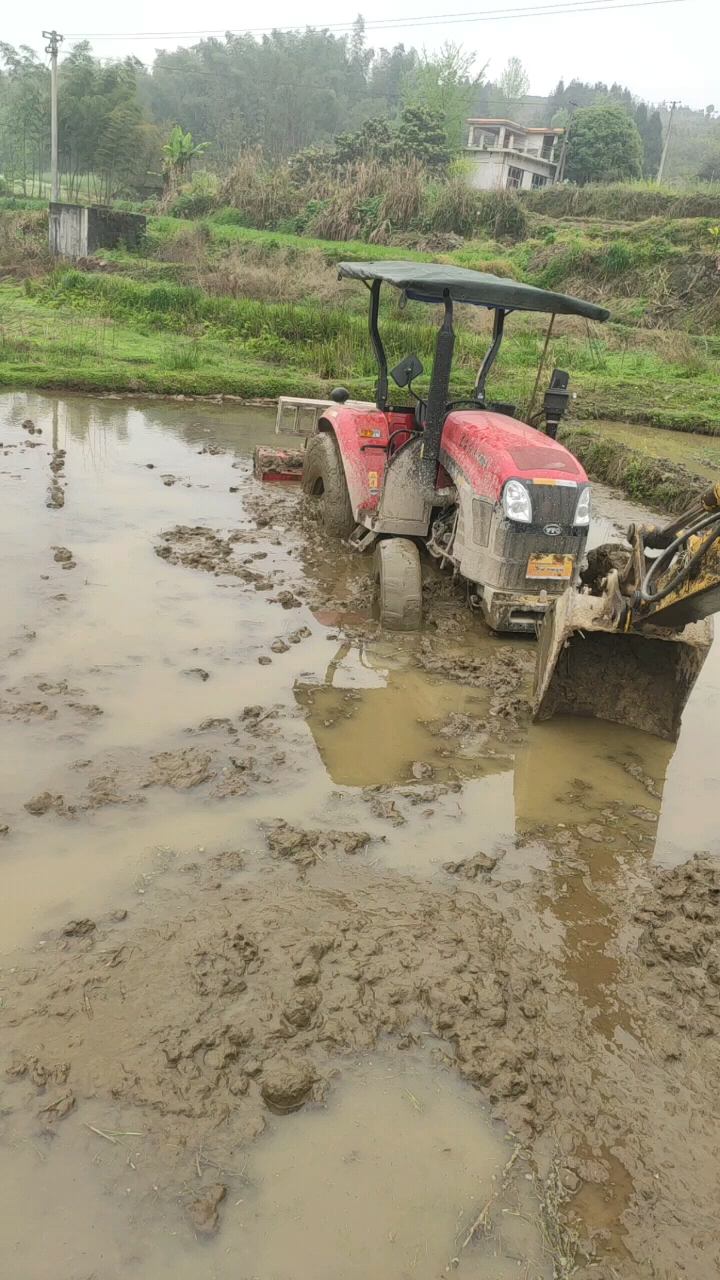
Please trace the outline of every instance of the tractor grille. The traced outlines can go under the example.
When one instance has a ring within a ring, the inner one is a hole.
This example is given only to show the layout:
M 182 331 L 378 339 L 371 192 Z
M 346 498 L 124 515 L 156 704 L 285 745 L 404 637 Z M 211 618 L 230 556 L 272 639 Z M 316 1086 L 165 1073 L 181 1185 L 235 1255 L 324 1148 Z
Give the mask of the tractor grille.
M 573 528 L 573 521 L 580 488 L 574 485 L 545 485 L 524 481 L 530 491 L 533 515 L 533 524 L 520 524 L 506 520 L 497 509 L 489 541 L 489 548 L 493 561 L 491 585 L 501 589 L 536 592 L 544 588 L 550 595 L 561 594 L 569 584 L 565 581 L 539 580 L 533 582 L 527 579 L 527 565 L 530 556 L 540 554 L 573 555 L 577 574 L 584 554 L 588 531 L 587 527 Z
M 533 516 L 533 525 L 558 524 L 569 531 L 572 527 L 580 489 L 574 485 L 537 484 L 527 483 L 531 497 Z

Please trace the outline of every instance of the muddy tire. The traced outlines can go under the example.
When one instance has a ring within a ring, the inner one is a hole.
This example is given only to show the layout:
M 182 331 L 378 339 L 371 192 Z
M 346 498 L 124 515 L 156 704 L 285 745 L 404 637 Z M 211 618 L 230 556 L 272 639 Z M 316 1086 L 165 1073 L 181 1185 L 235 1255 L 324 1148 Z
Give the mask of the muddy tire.
M 379 599 L 380 623 L 388 629 L 398 631 L 414 631 L 420 629 L 422 622 L 422 578 L 420 558 L 417 546 L 409 538 L 391 537 L 380 542 L 375 552 L 374 573 Z
M 356 524 L 353 514 L 343 467 L 336 439 L 331 432 L 319 432 L 310 438 L 305 455 L 302 476 L 302 486 L 305 494 L 320 500 L 324 528 L 331 535 L 343 538 L 348 538 Z

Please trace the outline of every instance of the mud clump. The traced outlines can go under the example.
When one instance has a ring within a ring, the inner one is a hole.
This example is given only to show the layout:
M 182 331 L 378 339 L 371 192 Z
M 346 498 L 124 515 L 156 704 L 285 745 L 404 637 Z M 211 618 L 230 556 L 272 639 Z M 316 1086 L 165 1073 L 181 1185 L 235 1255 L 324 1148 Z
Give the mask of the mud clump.
M 63 936 L 68 937 L 85 937 L 89 936 L 96 931 L 97 926 L 95 922 L 87 917 L 82 919 L 70 921 L 62 930 Z
M 0 698 L 0 715 L 10 718 L 30 723 L 35 719 L 41 718 L 47 720 L 55 719 L 57 714 L 56 710 L 50 710 L 49 705 L 38 700 L 21 703 L 11 703 Z
M 313 1063 L 308 1059 L 291 1058 L 279 1055 L 265 1061 L 260 1079 L 260 1093 L 267 1107 L 276 1114 L 284 1115 L 300 1109 L 308 1098 L 317 1079 L 317 1073 Z
M 74 559 L 73 554 L 68 548 L 61 546 L 53 546 L 52 549 L 55 553 L 53 558 L 56 562 L 61 564 L 63 568 L 70 569 L 76 567 L 76 563 Z M 63 505 L 61 502 L 59 505 Z
M 377 797 L 367 797 L 370 801 L 370 806 L 373 816 L 380 819 L 390 821 L 394 827 L 404 825 L 407 821 L 404 815 L 398 807 L 395 800 Z
M 45 506 L 50 509 L 60 509 L 64 507 L 65 503 L 65 493 L 63 487 L 55 477 L 51 481 L 48 492 L 48 496 Z M 66 567 L 74 567 L 74 565 L 69 565 Z
M 187 1218 L 194 1231 L 199 1235 L 210 1236 L 217 1232 L 219 1225 L 219 1207 L 225 1201 L 227 1194 L 227 1188 L 225 1184 L 217 1182 L 204 1188 L 199 1196 L 190 1201 L 185 1210 Z
M 310 867 L 330 853 L 351 855 L 364 850 L 374 837 L 365 831 L 309 830 L 294 827 L 280 819 L 266 834 L 266 842 L 271 853 L 276 857 L 292 861 L 300 868 Z
M 89 778 L 86 791 L 80 803 L 81 809 L 92 810 L 109 806 L 131 804 L 141 804 L 145 802 L 145 797 L 134 793 L 121 792 L 118 776 L 109 772 Z
M 458 861 L 450 861 L 442 864 L 443 870 L 449 874 L 469 880 L 474 880 L 481 876 L 488 876 L 497 865 L 498 859 L 479 852 L 473 857 Z
M 61 815 L 72 815 L 75 811 L 74 806 L 67 806 L 63 795 L 50 793 L 46 791 L 31 798 L 23 807 L 34 816 L 42 816 L 51 811 Z
M 208 781 L 216 775 L 212 769 L 213 753 L 200 751 L 194 748 L 186 748 L 181 750 L 162 752 L 150 757 L 152 766 L 142 786 L 167 786 L 177 789 L 189 789 Z
M 246 531 L 239 530 L 225 538 L 204 526 L 177 526 L 161 535 L 161 541 L 155 548 L 156 554 L 168 563 L 201 570 L 215 574 L 233 576 L 260 589 L 270 589 L 272 583 L 263 575 L 251 570 L 234 558 L 238 545 L 256 539 Z
M 656 873 L 654 888 L 635 915 L 635 921 L 644 926 L 638 946 L 638 954 L 649 972 L 650 989 L 666 1008 L 666 1018 L 690 1036 L 717 1036 L 720 1031 L 720 861 L 703 855 L 698 855 L 689 862 L 673 869 Z
M 284 610 L 288 610 L 294 608 L 301 607 L 302 602 L 292 591 L 286 590 L 282 590 L 273 597 L 270 598 L 271 602 L 280 604 Z

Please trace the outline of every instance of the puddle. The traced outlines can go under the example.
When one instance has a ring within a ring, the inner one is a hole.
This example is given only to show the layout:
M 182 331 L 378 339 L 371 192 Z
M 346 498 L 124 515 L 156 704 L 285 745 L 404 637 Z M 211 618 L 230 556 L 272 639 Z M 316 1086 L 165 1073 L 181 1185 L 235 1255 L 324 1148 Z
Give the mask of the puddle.
M 486 1241 L 462 1247 L 476 1216 L 501 1188 L 503 1171 L 514 1150 L 477 1107 L 477 1098 L 428 1063 L 379 1059 L 348 1071 L 323 1116 L 306 1112 L 272 1125 L 273 1132 L 254 1148 L 247 1167 L 251 1185 L 236 1213 L 234 1255 L 247 1274 L 296 1280 L 365 1280 L 371 1257 L 373 1278 L 391 1280 L 406 1274 L 433 1280 L 449 1268 L 461 1276 L 502 1280 L 517 1276 L 519 1261 L 537 1276 L 549 1275 L 539 1234 L 508 1200 L 492 1206 L 496 1229 Z M 521 1209 L 528 1219 L 538 1215 L 538 1205 L 527 1192 Z
M 0 1170 L 0 1196 L 3 1206 L 0 1248 L 22 1280 L 58 1280 L 59 1276 L 135 1277 L 139 1280 L 257 1277 L 266 1280 L 366 1280 L 370 1258 L 373 1280 L 395 1280 L 404 1275 L 430 1280 L 449 1271 L 464 1280 L 509 1280 L 521 1274 L 548 1280 L 553 1270 L 537 1226 L 541 1210 L 525 1160 L 514 1160 L 515 1148 L 479 1105 L 475 1093 L 428 1056 L 413 1052 L 380 1054 L 344 1065 L 325 1104 L 281 1119 L 270 1116 L 266 1132 L 230 1171 L 208 1166 L 201 1151 L 196 1162 L 203 1178 L 188 1182 L 174 1201 L 168 1193 L 166 1173 L 151 1166 L 136 1118 L 119 1120 L 104 1140 L 102 1124 L 74 1122 L 50 1145 L 42 1137 L 17 1144 L 14 1172 Z M 222 1207 L 222 1231 L 215 1239 L 203 1240 L 183 1218 L 182 1207 L 215 1179 L 229 1187 Z M 471 1230 L 484 1208 L 483 1229 Z M 154 1177 L 147 1195 L 139 1188 Z
M 421 637 L 377 638 L 369 625 L 368 566 L 342 549 L 330 556 L 297 518 L 297 491 L 260 494 L 249 475 L 252 448 L 273 436 L 272 412 L 184 402 L 105 400 L 13 394 L 0 397 L 0 824 L 0 928 L 3 952 L 51 943 L 65 923 L 130 908 L 134 928 L 157 927 L 163 911 L 152 886 L 187 882 L 183 867 L 199 868 L 198 902 L 217 890 L 219 920 L 228 911 L 222 859 L 235 850 L 245 878 L 228 882 L 249 910 L 278 898 L 276 931 L 287 917 L 316 920 L 301 893 L 318 893 L 328 917 L 346 893 L 364 928 L 385 898 L 361 877 L 385 876 L 396 916 L 409 893 L 437 893 L 468 897 L 505 923 L 519 947 L 533 947 L 575 1000 L 573 1014 L 609 1055 L 642 1043 L 642 1011 L 628 994 L 623 950 L 640 932 L 628 919 L 627 901 L 655 865 L 675 866 L 699 851 L 719 852 L 720 761 L 715 747 L 720 698 L 720 646 L 714 645 L 687 709 L 678 746 L 601 722 L 562 719 L 528 728 L 512 701 L 528 687 L 533 644 L 488 638 L 477 623 L 453 632 L 453 599 L 434 603 L 436 626 Z M 49 1140 L 37 1126 L 0 1158 L 0 1185 L 17 1273 L 34 1280 L 171 1276 L 326 1280 L 367 1275 L 367 1256 L 378 1278 L 444 1275 L 459 1236 L 508 1150 L 499 1132 L 454 1075 L 411 1055 L 347 1063 L 326 1104 L 271 1123 L 259 1145 L 238 1144 L 232 1195 L 218 1240 L 198 1243 L 177 1223 L 178 1187 L 169 1176 L 153 1188 L 151 1155 L 89 1137 L 79 1110 Z M 538 1208 L 524 1201 L 499 1216 L 503 1231 L 465 1251 L 458 1274 L 503 1280 L 537 1256 L 534 1229 L 521 1225 Z M 607 1144 L 610 1184 L 586 1180 L 574 1207 L 619 1258 L 633 1179 Z M 310 831 L 366 831 L 371 841 L 348 868 L 311 842 L 307 865 L 268 859 L 267 823 L 279 820 Z M 632 508 L 598 486 L 593 541 L 604 541 L 632 518 Z M 48 509 L 52 448 L 66 451 L 60 477 L 65 506 Z M 42 1202 L 45 1245 L 24 1204 Z M 486 1036 L 485 1049 L 510 1035 L 500 1020 Z M 436 908 L 424 901 L 416 909 L 426 931 Z M 138 1121 L 118 1110 L 112 1125 L 132 1129 Z M 142 1196 L 127 1168 L 145 1168 Z M 656 1079 L 646 1076 L 637 1097 L 651 1097 Z M 497 1104 L 511 1114 L 513 1082 Z M 31 437 L 21 424 L 29 418 L 43 431 Z M 449 924 L 446 958 L 458 947 Z M 470 990 L 486 977 L 476 965 Z M 526 1052 L 527 1029 L 513 1031 Z M 508 958 L 505 941 L 491 964 Z

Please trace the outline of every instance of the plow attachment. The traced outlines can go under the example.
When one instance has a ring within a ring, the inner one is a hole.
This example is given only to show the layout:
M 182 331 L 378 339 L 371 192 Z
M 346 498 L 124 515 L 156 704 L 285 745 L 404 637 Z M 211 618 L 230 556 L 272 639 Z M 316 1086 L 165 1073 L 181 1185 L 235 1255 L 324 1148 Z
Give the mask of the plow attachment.
M 618 630 L 619 619 L 615 601 L 611 595 L 595 596 L 569 590 L 550 605 L 542 625 L 536 667 L 532 709 L 534 720 L 546 720 L 559 713 L 594 717 L 637 728 L 674 742 L 678 736 L 683 711 L 712 642 L 713 631 L 711 618 L 689 624 L 680 631 L 645 624 L 642 629 Z

